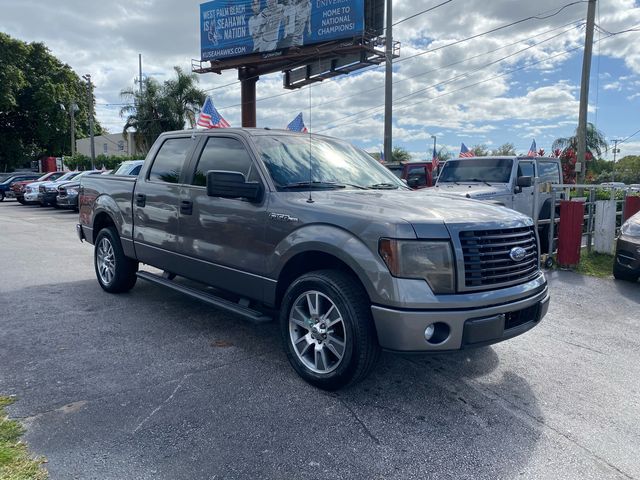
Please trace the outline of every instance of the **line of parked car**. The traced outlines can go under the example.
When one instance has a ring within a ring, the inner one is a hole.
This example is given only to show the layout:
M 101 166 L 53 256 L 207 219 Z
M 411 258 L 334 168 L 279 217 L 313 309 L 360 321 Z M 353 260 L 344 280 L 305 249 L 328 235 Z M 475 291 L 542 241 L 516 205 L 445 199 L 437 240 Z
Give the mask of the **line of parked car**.
M 115 171 L 94 170 L 82 171 L 61 171 L 44 173 L 23 172 L 8 174 L 1 174 L 0 179 L 0 202 L 7 198 L 14 198 L 23 205 L 31 205 L 52 206 L 56 208 L 62 208 L 78 210 L 78 196 L 83 177 L 90 175 L 137 175 L 144 162 L 143 160 L 124 161 Z

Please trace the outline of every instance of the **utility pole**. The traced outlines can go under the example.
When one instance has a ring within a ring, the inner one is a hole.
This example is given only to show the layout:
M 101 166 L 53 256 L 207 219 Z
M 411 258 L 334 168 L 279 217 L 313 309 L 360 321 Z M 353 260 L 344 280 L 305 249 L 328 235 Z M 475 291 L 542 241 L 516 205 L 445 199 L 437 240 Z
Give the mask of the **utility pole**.
M 617 148 L 617 144 L 622 140 L 616 139 L 613 140 L 614 143 L 613 154 L 613 162 L 612 177 L 612 181 L 614 180 L 615 176 L 615 171 L 616 159 L 617 153 L 621 152 L 619 151 L 621 150 Z
M 89 122 L 90 136 L 91 158 L 91 169 L 94 170 L 95 168 L 95 153 L 94 130 L 94 117 L 93 94 L 93 87 L 90 74 L 87 74 L 82 77 L 87 81 L 88 96 L 89 116 L 88 114 Z
M 386 58 L 385 71 L 385 103 L 384 126 L 384 159 L 386 163 L 392 161 L 392 73 L 393 46 L 392 25 L 392 0 L 386 0 L 386 48 L 385 54 Z
M 579 116 L 577 135 L 577 161 L 581 163 L 581 169 L 579 173 L 579 183 L 584 185 L 586 172 L 586 134 L 588 107 L 590 74 L 593 42 L 596 5 L 596 0 L 588 0 L 588 7 L 582 70 L 580 97 Z
M 142 97 L 143 90 L 142 77 L 142 56 L 143 55 L 139 54 L 139 75 L 138 79 L 139 83 L 139 88 L 140 96 Z
M 72 101 L 70 107 L 70 118 L 71 140 L 71 156 L 73 157 L 75 154 L 75 113 L 78 109 L 78 105 Z

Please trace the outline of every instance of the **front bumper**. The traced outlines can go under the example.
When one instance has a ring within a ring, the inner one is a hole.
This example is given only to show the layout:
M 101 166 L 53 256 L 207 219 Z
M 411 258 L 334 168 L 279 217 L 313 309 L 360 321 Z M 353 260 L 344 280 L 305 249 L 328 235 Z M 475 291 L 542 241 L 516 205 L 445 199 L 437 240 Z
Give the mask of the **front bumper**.
M 38 202 L 39 200 L 39 196 L 38 192 L 34 192 L 32 193 L 25 193 L 24 198 L 25 201 L 28 202 Z
M 630 273 L 640 275 L 640 238 L 621 235 L 618 239 L 616 245 L 616 250 L 615 261 L 617 265 Z
M 56 202 L 57 192 L 40 192 L 38 196 L 39 201 L 42 203 L 55 204 Z
M 76 195 L 70 196 L 72 195 L 61 196 L 57 195 L 56 200 L 57 206 L 64 207 L 74 208 L 78 206 L 78 196 Z
M 444 310 L 416 311 L 405 311 L 372 305 L 372 312 L 380 345 L 384 349 L 397 351 L 412 352 L 447 351 L 496 343 L 521 334 L 537 325 L 547 312 L 550 298 L 547 286 L 543 290 L 527 298 L 493 306 Z M 430 324 L 435 324 L 440 333 L 431 338 L 431 343 L 425 339 L 425 331 Z

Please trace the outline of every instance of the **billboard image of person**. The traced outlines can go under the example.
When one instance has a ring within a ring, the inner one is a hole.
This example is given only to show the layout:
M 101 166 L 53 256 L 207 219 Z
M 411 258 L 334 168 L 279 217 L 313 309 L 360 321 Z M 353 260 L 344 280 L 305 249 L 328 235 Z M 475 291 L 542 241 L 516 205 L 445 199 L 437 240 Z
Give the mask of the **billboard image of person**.
M 201 51 L 201 60 L 205 61 L 239 57 L 256 53 L 264 54 L 295 46 L 297 47 L 356 37 L 364 32 L 364 0 L 320 0 L 313 2 L 309 0 L 213 0 L 200 5 Z

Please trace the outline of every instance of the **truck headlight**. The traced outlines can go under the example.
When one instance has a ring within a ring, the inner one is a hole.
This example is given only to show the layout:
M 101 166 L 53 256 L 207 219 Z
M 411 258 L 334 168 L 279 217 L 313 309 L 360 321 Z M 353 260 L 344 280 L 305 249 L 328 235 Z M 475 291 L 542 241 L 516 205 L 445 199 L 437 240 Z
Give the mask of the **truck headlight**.
M 631 221 L 632 220 L 628 220 L 621 226 L 621 233 L 627 236 L 636 237 L 640 237 L 640 223 Z
M 453 256 L 450 243 L 446 241 L 426 241 L 381 239 L 379 243 L 379 253 L 393 276 L 401 278 L 425 279 L 435 294 L 455 293 L 455 280 Z

